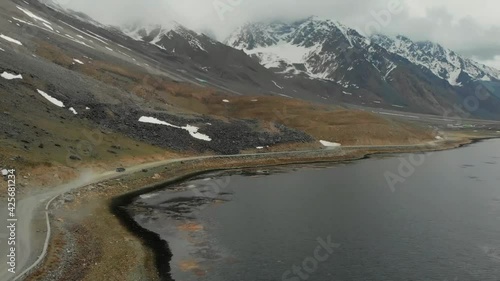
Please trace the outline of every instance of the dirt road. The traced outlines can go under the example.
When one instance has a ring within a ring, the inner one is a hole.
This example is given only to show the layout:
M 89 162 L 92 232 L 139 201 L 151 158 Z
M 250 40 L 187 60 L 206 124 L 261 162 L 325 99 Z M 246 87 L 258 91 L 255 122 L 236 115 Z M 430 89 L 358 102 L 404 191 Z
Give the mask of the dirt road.
M 15 274 L 9 271 L 10 266 L 7 263 L 7 254 L 10 247 L 7 243 L 8 234 L 7 225 L 7 200 L 0 201 L 0 222 L 4 222 L 5 226 L 0 226 L 0 252 L 3 254 L 0 257 L 0 280 L 4 281 L 21 280 L 24 275 L 41 260 L 40 256 L 44 255 L 44 246 L 46 246 L 47 231 L 40 232 L 35 229 L 33 225 L 35 220 L 45 220 L 46 215 L 45 206 L 51 199 L 74 189 L 142 171 L 144 169 L 149 169 L 177 162 L 206 159 L 213 158 L 222 156 L 199 156 L 201 157 L 195 157 L 166 160 L 143 164 L 127 168 L 125 172 L 121 173 L 114 171 L 105 172 L 101 174 L 87 173 L 83 173 L 80 178 L 69 183 L 52 188 L 36 191 L 23 198 L 18 198 L 16 205 L 16 217 L 18 220 L 16 226 L 16 257 Z M 242 157 L 286 154 L 291 152 L 275 152 L 274 153 L 244 154 L 223 156 L 229 158 Z M 310 153 L 310 151 L 294 152 L 295 153 Z M 51 226 L 48 224 L 48 230 Z
M 20 199 L 16 205 L 16 216 L 18 220 L 16 230 L 16 245 L 17 249 L 15 274 L 8 271 L 9 267 L 7 263 L 7 253 L 10 246 L 7 245 L 7 232 L 6 227 L 0 227 L 0 251 L 2 255 L 0 258 L 0 280 L 10 281 L 13 280 L 21 280 L 24 275 L 39 263 L 43 259 L 49 239 L 50 228 L 50 224 L 48 220 L 48 214 L 45 209 L 48 202 L 54 198 L 69 191 L 89 185 L 131 174 L 139 172 L 145 169 L 150 169 L 174 163 L 195 160 L 222 158 L 239 158 L 256 156 L 261 157 L 269 157 L 283 155 L 296 155 L 328 152 L 329 153 L 360 148 L 362 147 L 346 147 L 339 148 L 334 148 L 322 150 L 316 150 L 285 152 L 276 152 L 249 154 L 244 154 L 221 156 L 205 156 L 166 160 L 143 164 L 127 168 L 125 172 L 120 173 L 115 171 L 110 171 L 99 174 L 89 173 L 83 173 L 78 179 L 66 184 L 48 189 L 36 191 L 28 196 Z M 415 148 L 432 145 L 437 145 L 440 141 L 435 141 L 419 145 L 383 146 L 364 146 L 361 148 L 379 148 L 383 151 L 393 149 L 407 148 L 411 147 Z M 0 222 L 7 224 L 6 218 L 7 214 L 7 201 L 3 199 L 0 203 L 0 210 L 2 210 L 0 217 Z M 42 220 L 47 222 L 47 231 L 38 231 L 34 227 L 34 220 Z

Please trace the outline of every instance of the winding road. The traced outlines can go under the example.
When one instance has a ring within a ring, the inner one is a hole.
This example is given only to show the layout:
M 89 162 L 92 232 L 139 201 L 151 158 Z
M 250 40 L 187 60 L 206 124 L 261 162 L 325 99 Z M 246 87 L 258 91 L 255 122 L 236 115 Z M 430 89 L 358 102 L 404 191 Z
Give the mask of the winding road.
M 0 251 L 2 256 L 0 256 L 0 280 L 5 281 L 11 281 L 22 280 L 29 271 L 35 267 L 42 261 L 45 256 L 50 236 L 50 223 L 48 213 L 48 206 L 53 199 L 58 196 L 72 190 L 116 178 L 140 172 L 144 169 L 150 169 L 174 163 L 195 160 L 229 158 L 266 157 L 284 155 L 289 155 L 298 156 L 302 154 L 329 153 L 361 148 L 372 148 L 384 150 L 403 148 L 412 148 L 425 147 L 431 145 L 435 145 L 440 141 L 435 141 L 419 145 L 358 146 L 349 146 L 318 150 L 261 153 L 218 156 L 204 156 L 174 159 L 160 161 L 142 164 L 127 168 L 125 172 L 121 173 L 114 171 L 105 172 L 101 174 L 83 175 L 78 179 L 66 184 L 48 189 L 35 191 L 31 194 L 17 201 L 16 208 L 17 225 L 16 232 L 16 267 L 15 274 L 8 271 L 9 267 L 7 263 L 7 255 L 9 247 L 7 244 L 7 231 L 6 227 L 0 227 Z M 7 225 L 7 200 L 1 200 L 0 207 L 1 212 L 0 221 Z M 36 220 L 45 220 L 47 225 L 47 231 L 41 233 L 36 230 L 33 222 Z
M 39 258 L 44 256 L 44 249 L 48 238 L 42 243 L 34 243 L 36 235 L 40 235 L 33 226 L 33 221 L 45 217 L 48 219 L 46 207 L 47 203 L 52 199 L 71 190 L 94 184 L 138 172 L 144 169 L 148 169 L 173 163 L 183 161 L 202 159 L 207 157 L 191 157 L 193 158 L 174 159 L 148 163 L 130 167 L 123 173 L 119 173 L 115 171 L 110 171 L 99 174 L 82 176 L 78 179 L 66 184 L 41 191 L 36 191 L 29 195 L 17 201 L 16 206 L 16 215 L 17 219 L 16 234 L 16 263 L 15 274 L 8 271 L 9 267 L 7 263 L 7 254 L 10 247 L 7 243 L 7 203 L 7 199 L 0 201 L 0 208 L 1 212 L 0 221 L 4 222 L 5 226 L 0 228 L 0 251 L 2 256 L 0 256 L 0 280 L 7 281 L 21 280 L 30 269 L 38 264 Z M 50 230 L 50 224 L 46 230 Z

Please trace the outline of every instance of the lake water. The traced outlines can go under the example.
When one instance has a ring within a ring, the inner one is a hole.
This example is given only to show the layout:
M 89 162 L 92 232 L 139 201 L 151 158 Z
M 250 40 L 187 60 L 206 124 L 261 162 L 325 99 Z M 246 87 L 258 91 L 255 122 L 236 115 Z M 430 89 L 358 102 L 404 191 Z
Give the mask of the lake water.
M 344 164 L 321 167 L 314 166 L 285 168 L 267 172 L 208 175 L 138 198 L 132 206 L 142 208 L 135 212 L 135 218 L 142 226 L 158 233 L 168 242 L 172 251 L 172 277 L 176 280 L 202 280 L 225 281 L 267 280 L 368 281 L 374 280 L 487 281 L 500 281 L 500 140 L 492 140 L 478 143 L 459 149 L 427 154 L 380 157 Z

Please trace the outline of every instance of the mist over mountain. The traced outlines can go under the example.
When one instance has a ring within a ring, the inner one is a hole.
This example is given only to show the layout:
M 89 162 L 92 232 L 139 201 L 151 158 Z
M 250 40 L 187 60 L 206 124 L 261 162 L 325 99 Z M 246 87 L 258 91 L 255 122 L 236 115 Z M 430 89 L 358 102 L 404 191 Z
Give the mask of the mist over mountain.
M 207 72 L 215 71 L 221 77 L 234 80 L 244 79 L 261 88 L 265 84 L 275 87 L 277 92 L 286 93 L 287 84 L 300 87 L 306 92 L 314 92 L 320 87 L 326 87 L 321 92 L 329 96 L 336 96 L 353 103 L 364 104 L 385 104 L 393 107 L 432 113 L 438 113 L 458 102 L 480 86 L 488 85 L 490 91 L 497 95 L 495 88 L 500 78 L 500 71 L 472 60 L 440 45 L 429 41 L 413 41 L 402 35 L 393 37 L 380 34 L 375 34 L 368 37 L 361 34 L 356 30 L 338 21 L 322 17 L 312 16 L 301 20 L 290 22 L 275 21 L 249 23 L 237 28 L 221 43 L 201 33 L 193 31 L 174 21 L 161 25 L 142 24 L 129 25 L 121 28 L 124 33 L 135 40 L 147 42 L 169 53 L 188 57 L 200 65 Z M 240 69 L 253 69 L 238 77 L 227 67 L 239 65 Z M 495 112 L 496 101 L 484 106 Z M 487 116 L 497 113 L 481 113 Z M 234 49 L 244 51 L 238 54 Z
M 104 24 L 121 26 L 141 19 L 148 24 L 164 24 L 174 20 L 195 31 L 213 34 L 212 37 L 222 41 L 237 28 L 247 23 L 280 21 L 290 23 L 314 15 L 339 21 L 367 36 L 377 32 L 393 36 L 402 34 L 416 41 L 432 41 L 451 49 L 466 57 L 485 62 L 490 66 L 500 67 L 500 42 L 496 39 L 500 37 L 500 24 L 496 11 L 500 8 L 498 2 L 493 0 L 483 0 L 476 2 L 462 2 L 458 6 L 456 1 L 446 0 L 433 1 L 429 0 L 369 0 L 350 1 L 340 0 L 327 1 L 323 0 L 295 1 L 292 6 L 287 0 L 266 1 L 262 0 L 248 1 L 237 1 L 219 0 L 213 1 L 191 0 L 184 1 L 164 0 L 147 0 L 143 1 L 121 0 L 105 0 L 96 5 L 86 0 L 43 0 L 57 2 L 68 8 L 85 13 Z
M 381 33 L 369 34 L 338 19 L 321 16 L 308 16 L 298 20 L 291 20 L 292 16 L 284 20 L 251 21 L 233 28 L 227 37 L 221 40 L 219 34 L 210 32 L 218 25 L 207 25 L 202 28 L 212 35 L 206 35 L 195 28 L 189 20 L 179 20 L 172 9 L 161 21 L 155 18 L 131 20 L 112 26 L 101 20 L 96 24 L 94 20 L 85 19 L 94 25 L 99 25 L 114 33 L 118 31 L 128 38 L 141 44 L 147 43 L 156 53 L 168 56 L 173 60 L 183 61 L 198 72 L 196 80 L 214 85 L 226 84 L 223 88 L 239 94 L 254 94 L 279 95 L 317 101 L 322 100 L 360 105 L 402 109 L 408 111 L 437 114 L 452 108 L 459 115 L 469 114 L 463 109 L 457 110 L 455 105 L 464 103 L 468 97 L 477 93 L 479 88 L 496 98 L 480 104 L 483 110 L 473 113 L 482 118 L 495 118 L 499 113 L 500 103 L 497 99 L 499 87 L 499 70 L 486 66 L 440 44 L 431 41 L 411 40 L 408 34 L 392 36 Z M 378 9 L 372 17 L 376 19 L 392 11 L 395 22 L 397 18 L 393 8 L 386 11 Z M 234 25 L 227 21 L 227 29 Z

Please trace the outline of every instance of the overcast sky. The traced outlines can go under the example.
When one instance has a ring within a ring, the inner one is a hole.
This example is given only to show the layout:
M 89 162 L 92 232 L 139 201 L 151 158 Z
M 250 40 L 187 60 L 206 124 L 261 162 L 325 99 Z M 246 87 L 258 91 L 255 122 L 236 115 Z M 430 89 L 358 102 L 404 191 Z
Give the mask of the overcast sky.
M 106 24 L 120 25 L 143 19 L 155 24 L 175 20 L 197 31 L 211 34 L 222 40 L 237 27 L 251 21 L 283 20 L 287 21 L 304 18 L 313 15 L 335 19 L 363 33 L 370 33 L 380 28 L 381 32 L 391 35 L 402 34 L 414 40 L 429 40 L 437 42 L 464 55 L 500 69 L 500 1 L 496 0 L 369 0 L 170 0 L 102 0 L 98 2 L 86 0 L 54 0 L 67 7 L 84 12 L 97 20 Z

